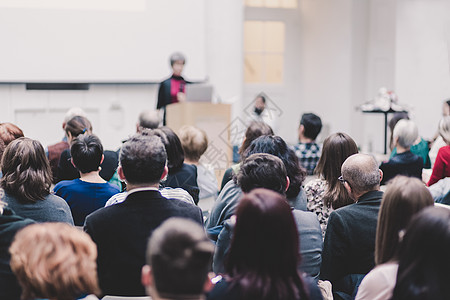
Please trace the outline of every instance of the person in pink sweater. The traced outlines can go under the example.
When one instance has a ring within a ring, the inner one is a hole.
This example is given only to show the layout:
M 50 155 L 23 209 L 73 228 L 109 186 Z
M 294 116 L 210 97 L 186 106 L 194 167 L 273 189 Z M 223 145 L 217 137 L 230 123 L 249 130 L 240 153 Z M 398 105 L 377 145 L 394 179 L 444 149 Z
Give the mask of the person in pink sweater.
M 430 186 L 437 182 L 441 179 L 446 177 L 450 177 L 450 144 L 449 146 L 450 140 L 450 116 L 446 116 L 442 118 L 439 124 L 439 133 L 447 145 L 439 149 L 433 169 L 432 174 L 429 180 L 427 185 Z

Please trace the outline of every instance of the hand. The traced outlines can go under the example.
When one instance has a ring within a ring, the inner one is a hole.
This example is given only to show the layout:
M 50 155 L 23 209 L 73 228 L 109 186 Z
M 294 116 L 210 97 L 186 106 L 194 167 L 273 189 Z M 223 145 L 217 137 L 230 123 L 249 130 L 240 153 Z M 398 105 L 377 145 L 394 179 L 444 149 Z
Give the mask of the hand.
M 185 102 L 186 100 L 186 94 L 182 92 L 178 92 L 177 95 L 177 100 L 180 102 Z

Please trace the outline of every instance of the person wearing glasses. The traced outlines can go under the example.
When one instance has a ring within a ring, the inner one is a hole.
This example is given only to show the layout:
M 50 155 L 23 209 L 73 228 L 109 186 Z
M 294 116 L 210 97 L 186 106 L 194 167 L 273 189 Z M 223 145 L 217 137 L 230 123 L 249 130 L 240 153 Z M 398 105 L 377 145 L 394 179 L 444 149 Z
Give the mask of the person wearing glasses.
M 320 275 L 322 280 L 328 280 L 332 283 L 335 299 L 354 297 L 362 279 L 375 265 L 374 259 L 375 241 L 377 223 L 383 192 L 379 190 L 383 174 L 374 158 L 365 154 L 354 154 L 346 159 L 341 168 L 341 175 L 339 179 L 355 203 L 333 211 L 330 215 L 325 236 Z

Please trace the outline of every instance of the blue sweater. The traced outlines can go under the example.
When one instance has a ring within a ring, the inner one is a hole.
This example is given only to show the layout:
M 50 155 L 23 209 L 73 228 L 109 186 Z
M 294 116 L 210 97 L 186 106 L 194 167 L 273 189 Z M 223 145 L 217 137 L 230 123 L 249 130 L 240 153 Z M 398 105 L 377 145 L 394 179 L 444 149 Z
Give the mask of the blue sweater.
M 69 205 L 73 216 L 74 222 L 76 226 L 83 226 L 85 217 L 92 212 L 100 208 L 105 206 L 105 204 L 110 197 L 120 192 L 117 186 L 107 183 L 92 183 L 83 181 L 79 179 L 75 179 L 73 180 L 64 180 L 55 185 L 54 192 L 59 196 L 65 199 Z

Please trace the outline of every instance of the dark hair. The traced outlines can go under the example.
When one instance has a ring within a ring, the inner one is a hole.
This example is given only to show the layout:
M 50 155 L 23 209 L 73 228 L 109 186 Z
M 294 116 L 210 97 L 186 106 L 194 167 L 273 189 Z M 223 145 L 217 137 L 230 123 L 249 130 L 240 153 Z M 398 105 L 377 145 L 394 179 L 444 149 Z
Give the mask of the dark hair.
M 393 133 L 395 126 L 398 122 L 400 120 L 405 119 L 409 120 L 409 117 L 407 112 L 396 112 L 392 117 L 389 122 L 388 125 L 391 133 L 390 135 L 390 139 L 389 146 L 390 144 L 390 148 L 392 151 L 394 147 L 393 140 Z
M 192 220 L 176 217 L 172 217 L 167 220 L 153 232 L 148 243 L 146 258 L 147 264 L 151 266 L 156 289 L 159 295 L 165 298 L 171 298 L 175 295 L 201 295 L 203 292 L 203 287 L 207 278 L 211 265 L 214 252 L 214 244 L 208 239 L 202 226 Z
M 322 128 L 322 124 L 321 119 L 320 117 L 312 113 L 304 113 L 301 118 L 300 125 L 304 125 L 304 136 L 313 140 L 315 140 L 320 132 Z
M 400 231 L 405 229 L 413 215 L 426 207 L 434 204 L 434 201 L 429 191 L 423 183 L 419 179 L 399 175 L 392 179 L 387 187 L 386 191 L 383 196 L 383 200 L 380 208 L 377 225 L 375 252 L 375 261 L 377 265 L 393 260 L 397 259 L 398 246 L 400 241 L 399 236 Z
M 5 191 L 21 200 L 33 201 L 42 200 L 50 193 L 50 189 L 52 182 L 52 175 L 49 163 L 44 150 L 39 141 L 22 137 L 11 142 L 6 148 L 2 160 L 1 169 L 4 175 L 0 180 L 0 185 Z
M 11 123 L 6 122 L 0 124 L 0 139 L 4 141 L 5 146 L 8 146 L 12 141 L 21 137 L 24 137 L 23 131 L 17 126 L 16 125 Z
M 262 95 L 261 94 L 259 95 L 255 98 L 255 100 L 259 98 L 261 98 L 262 102 L 265 103 L 266 103 L 266 98 Z
M 101 163 L 102 158 L 103 154 L 103 147 L 101 142 L 99 138 L 95 135 L 80 135 L 72 142 L 70 150 L 73 161 L 77 169 L 82 173 L 87 173 L 98 170 Z
M 78 137 L 80 134 L 91 133 L 92 131 L 92 126 L 90 122 L 86 117 L 80 116 L 75 116 L 69 120 L 66 124 L 64 130 L 65 128 L 66 133 L 71 135 L 74 138 Z
M 358 148 L 354 140 L 349 135 L 339 132 L 330 135 L 324 140 L 321 156 L 315 169 L 315 173 L 322 177 L 327 183 L 327 187 L 322 200 L 325 206 L 336 209 L 355 202 L 350 197 L 344 186 L 337 180 L 341 174 L 341 167 L 343 162 L 350 156 L 358 152 Z
M 245 159 L 240 168 L 238 173 L 235 178 L 237 184 L 245 194 L 256 188 L 264 188 L 269 189 L 284 195 L 287 187 L 287 173 L 283 162 L 277 157 L 273 155 L 262 153 L 258 153 L 249 156 Z
M 450 99 L 446 100 L 445 99 L 445 103 L 449 106 L 450 106 Z
M 263 122 L 262 122 L 255 121 L 251 122 L 246 131 L 244 140 L 240 148 L 239 149 L 239 155 L 243 156 L 245 152 L 252 142 L 257 138 L 261 136 L 268 135 L 272 135 L 274 134 L 272 129 L 270 126 Z
M 154 184 L 159 182 L 164 171 L 167 156 L 164 146 L 159 137 L 155 136 L 149 136 L 138 134 L 128 139 L 123 145 L 120 152 L 120 163 L 127 181 L 133 184 Z
M 306 176 L 306 172 L 300 165 L 298 158 L 293 150 L 289 148 L 285 142 L 280 136 L 261 136 L 253 141 L 244 154 L 244 159 L 252 154 L 259 153 L 265 153 L 274 155 L 281 159 L 285 165 L 286 171 L 290 181 L 290 185 L 286 193 L 286 198 L 293 198 L 297 196 L 301 190 L 301 186 Z
M 225 269 L 231 280 L 231 286 L 239 286 L 241 291 L 242 299 L 259 299 L 263 300 L 276 299 L 306 299 L 307 297 L 302 280 L 298 272 L 297 268 L 300 263 L 299 248 L 299 238 L 296 224 L 289 205 L 283 196 L 270 190 L 256 189 L 242 197 L 236 211 L 237 219 L 228 256 L 225 262 Z
M 184 162 L 184 151 L 180 140 L 173 130 L 166 126 L 164 126 L 150 131 L 146 130 L 143 131 L 143 134 L 148 135 L 154 135 L 159 136 L 164 145 L 167 155 L 167 165 L 170 173 L 174 172 L 180 169 Z
M 450 259 L 447 257 L 450 252 L 450 210 L 446 208 L 436 207 L 428 207 L 417 214 L 410 222 L 400 246 L 399 257 L 399 264 L 396 285 L 393 292 L 393 300 L 448 299 L 450 292 L 450 286 L 448 283 L 448 276 L 450 268 Z

